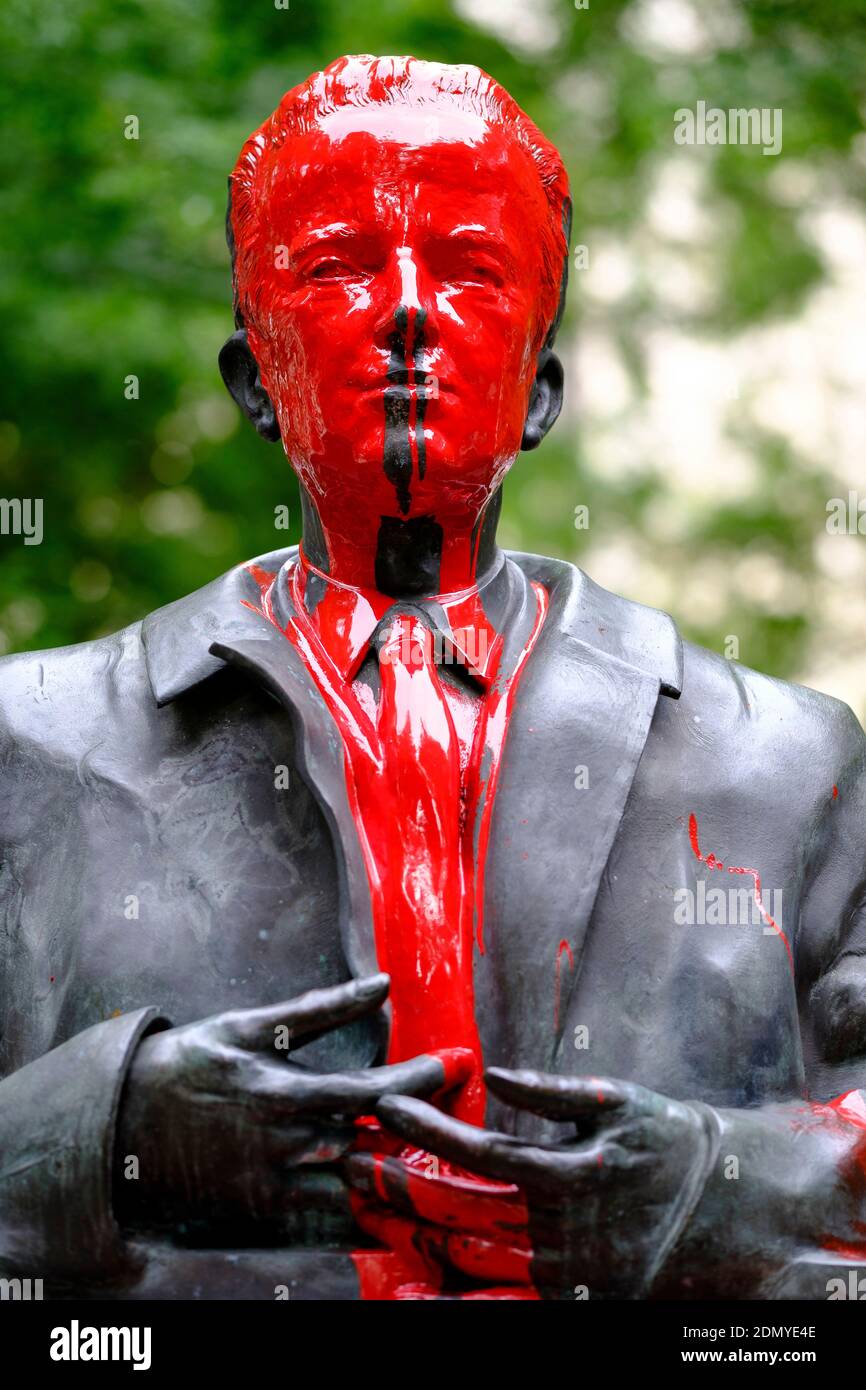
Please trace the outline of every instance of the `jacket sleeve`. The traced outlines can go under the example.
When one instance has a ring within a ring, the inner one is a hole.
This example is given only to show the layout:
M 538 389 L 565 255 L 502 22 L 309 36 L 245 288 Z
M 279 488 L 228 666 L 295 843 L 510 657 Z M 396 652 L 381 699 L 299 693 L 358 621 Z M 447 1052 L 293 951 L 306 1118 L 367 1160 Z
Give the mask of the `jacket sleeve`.
M 131 1057 L 141 1037 L 159 1020 L 155 1010 L 146 1008 L 93 1025 L 0 1081 L 0 1273 L 7 1277 L 43 1279 L 46 1291 L 58 1292 L 65 1286 L 113 1286 L 137 1279 L 142 1258 L 123 1240 L 113 1215 L 111 1200 L 115 1129 L 119 1099 Z

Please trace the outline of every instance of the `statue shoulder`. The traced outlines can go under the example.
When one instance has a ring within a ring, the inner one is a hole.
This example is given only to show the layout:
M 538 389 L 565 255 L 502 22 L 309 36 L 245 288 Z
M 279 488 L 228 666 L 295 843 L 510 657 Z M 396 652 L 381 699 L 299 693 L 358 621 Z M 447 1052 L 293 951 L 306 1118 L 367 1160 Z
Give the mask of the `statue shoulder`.
M 529 579 L 542 583 L 550 597 L 550 618 L 557 631 L 659 679 L 664 699 L 661 704 L 665 732 L 676 741 L 684 738 L 699 746 L 727 747 L 732 754 L 748 752 L 751 759 L 763 756 L 808 757 L 820 764 L 858 768 L 866 754 L 866 735 L 852 710 L 843 701 L 806 686 L 771 676 L 683 638 L 672 615 L 603 588 L 577 567 L 567 561 L 512 551 L 507 555 Z
M 94 738 L 95 733 L 149 715 L 157 708 L 153 681 L 159 667 L 189 660 L 195 668 L 203 663 L 218 666 L 222 664 L 207 655 L 211 642 L 249 609 L 242 605 L 258 595 L 257 575 L 272 575 L 295 551 L 295 547 L 267 553 L 240 565 L 117 632 L 78 644 L 0 657 L 0 738 L 31 738 L 37 741 L 66 735 L 70 747 Z
M 683 713 L 695 722 L 706 720 L 716 733 L 736 723 L 742 728 L 743 737 L 755 739 L 785 751 L 790 759 L 803 755 L 855 764 L 866 757 L 866 734 L 852 709 L 842 700 L 802 684 L 774 677 L 691 642 L 683 641 L 683 688 L 680 702 Z
M 91 741 L 101 732 L 104 737 L 107 719 L 116 720 L 120 709 L 130 718 L 135 718 L 135 706 L 149 690 L 139 621 L 119 631 L 84 643 L 8 655 L 0 659 L 0 740 L 45 749 L 49 757 L 51 749 Z

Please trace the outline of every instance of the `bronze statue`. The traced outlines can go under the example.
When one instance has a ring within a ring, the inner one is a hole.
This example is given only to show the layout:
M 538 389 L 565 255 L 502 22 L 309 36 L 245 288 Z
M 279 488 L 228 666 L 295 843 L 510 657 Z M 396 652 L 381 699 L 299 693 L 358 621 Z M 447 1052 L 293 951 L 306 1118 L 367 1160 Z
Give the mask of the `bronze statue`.
M 115 635 L 67 649 L 8 657 L 0 664 L 2 1069 L 0 1097 L 0 1274 L 43 1277 L 52 1296 L 347 1299 L 827 1297 L 828 1283 L 866 1260 L 866 740 L 848 707 L 683 642 L 670 617 L 604 591 L 568 562 L 502 551 L 495 542 L 503 479 L 520 451 L 536 448 L 560 412 L 563 373 L 552 347 L 565 299 L 570 200 L 560 157 L 508 95 L 482 71 L 403 58 L 345 57 L 293 90 L 245 145 L 229 183 L 235 327 L 219 358 L 227 388 L 263 437 L 281 444 L 302 485 L 302 544 L 261 556 Z

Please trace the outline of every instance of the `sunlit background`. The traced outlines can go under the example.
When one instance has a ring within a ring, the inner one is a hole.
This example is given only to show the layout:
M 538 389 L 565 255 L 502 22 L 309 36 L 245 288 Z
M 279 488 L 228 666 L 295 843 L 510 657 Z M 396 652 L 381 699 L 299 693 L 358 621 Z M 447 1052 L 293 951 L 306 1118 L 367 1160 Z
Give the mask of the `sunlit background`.
M 576 200 L 570 305 L 560 344 L 569 376 L 566 414 L 540 451 L 522 457 L 506 487 L 505 543 L 574 560 L 605 586 L 673 613 L 687 636 L 753 666 L 830 691 L 866 717 L 866 536 L 829 533 L 827 501 L 866 491 L 866 1 L 592 0 L 582 9 L 567 0 L 293 0 L 283 9 L 268 0 L 68 0 L 60 7 L 6 0 L 0 17 L 2 140 L 0 496 L 44 498 L 44 544 L 0 535 L 0 648 L 9 651 L 81 640 L 118 628 L 252 555 L 298 539 L 296 491 L 283 456 L 244 425 L 218 379 L 216 352 L 232 328 L 224 231 L 225 179 L 243 140 L 291 86 L 344 52 L 402 53 L 478 64 L 496 76 L 563 151 Z M 702 100 L 710 107 L 782 109 L 782 153 L 766 157 L 759 146 L 676 145 L 673 112 Z M 274 508 L 289 503 L 293 527 L 274 531 Z M 139 118 L 139 140 L 123 138 L 128 115 Z M 589 527 L 575 530 L 575 507 L 589 507 Z M 125 398 L 127 376 L 139 377 L 139 399 Z

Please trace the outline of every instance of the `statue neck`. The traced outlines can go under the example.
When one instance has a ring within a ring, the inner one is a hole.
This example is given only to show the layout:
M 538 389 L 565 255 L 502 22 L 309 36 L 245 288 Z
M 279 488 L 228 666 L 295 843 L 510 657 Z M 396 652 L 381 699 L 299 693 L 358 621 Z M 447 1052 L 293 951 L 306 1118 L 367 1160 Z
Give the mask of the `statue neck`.
M 458 592 L 476 585 L 491 570 L 497 559 L 496 532 L 501 506 L 501 487 L 491 494 L 482 510 L 445 518 L 441 523 L 431 515 L 407 519 L 370 514 L 331 513 L 325 498 L 316 504 L 302 485 L 302 551 L 309 562 L 338 581 L 356 588 L 378 591 L 393 598 L 423 597 Z

